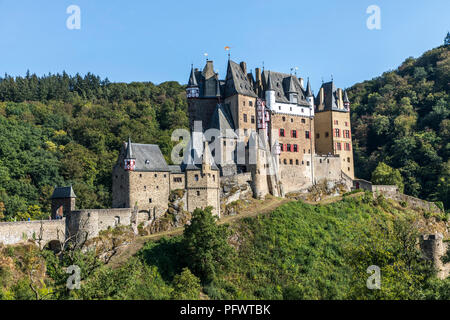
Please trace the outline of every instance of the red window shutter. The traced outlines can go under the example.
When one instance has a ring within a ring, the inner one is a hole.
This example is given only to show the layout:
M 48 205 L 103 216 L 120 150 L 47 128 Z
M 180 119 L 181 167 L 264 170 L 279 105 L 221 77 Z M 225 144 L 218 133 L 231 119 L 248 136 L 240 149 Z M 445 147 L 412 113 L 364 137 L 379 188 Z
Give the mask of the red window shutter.
M 291 150 L 289 151 L 293 152 L 294 151 L 294 147 L 291 143 Z
M 284 144 L 284 149 L 285 151 L 289 151 L 287 148 L 287 144 Z

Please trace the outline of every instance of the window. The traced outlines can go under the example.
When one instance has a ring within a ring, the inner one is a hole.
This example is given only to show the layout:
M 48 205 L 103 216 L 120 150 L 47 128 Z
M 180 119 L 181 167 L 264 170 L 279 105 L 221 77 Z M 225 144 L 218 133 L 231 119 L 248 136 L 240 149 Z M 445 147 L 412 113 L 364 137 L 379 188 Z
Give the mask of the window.
M 343 131 L 344 135 L 344 138 L 350 138 L 350 131 L 349 130 L 345 130 Z
M 334 124 L 337 125 L 339 124 L 338 120 L 334 120 Z
M 320 138 L 320 134 L 318 132 L 316 135 L 317 140 L 318 139 Z
M 283 164 L 287 164 L 287 160 L 285 158 L 283 162 L 285 163 Z
M 296 159 L 296 165 L 299 165 L 299 161 L 300 160 Z
M 199 181 L 199 176 L 197 173 L 195 176 L 195 181 Z
M 301 123 L 306 123 L 305 119 L 301 119 Z
M 311 165 L 310 164 L 309 160 L 308 162 L 307 160 L 307 166 Z
M 164 178 L 168 177 L 166 176 L 168 175 L 164 174 Z
M 290 165 L 294 164 L 293 163 L 293 161 L 294 160 L 290 159 Z
M 175 177 L 174 176 L 173 181 L 177 183 L 181 183 L 182 182 L 182 178 L 180 177 Z
M 345 143 L 345 145 L 344 146 L 346 151 L 350 151 L 351 149 L 350 144 L 349 143 Z
M 280 151 L 284 151 L 283 144 L 280 143 L 279 145 L 280 147 Z
M 329 132 L 325 132 L 325 137 L 329 137 Z
M 248 129 L 244 129 L 244 135 L 247 136 L 248 136 Z
M 296 130 L 292 130 L 291 133 L 291 137 L 296 138 L 297 138 L 297 131 Z
M 243 101 L 243 106 L 245 106 L 245 101 Z
M 255 122 L 255 116 L 252 115 L 251 118 L 251 123 L 254 124 Z
M 247 114 L 243 114 L 243 118 L 244 122 L 247 122 Z
M 340 129 L 335 129 L 335 137 L 340 137 Z
M 144 185 L 144 191 L 148 190 L 147 189 L 146 185 L 145 187 Z
M 156 174 L 154 174 L 154 177 L 157 178 L 159 176 Z
M 347 163 L 348 161 L 350 164 L 351 160 L 349 156 L 347 159 Z
M 340 141 L 339 143 L 338 141 L 336 144 L 336 150 L 338 151 L 342 150 L 341 145 Z
M 213 173 L 213 177 L 212 175 L 213 178 L 213 181 L 215 181 L 215 175 Z
M 251 101 L 249 101 L 249 106 L 253 106 L 253 102 Z
M 139 177 L 142 178 L 142 174 L 139 174 Z M 116 175 L 116 177 L 117 177 L 117 176 Z
M 280 134 L 278 134 L 282 137 L 286 136 L 285 135 L 284 129 L 280 129 L 280 133 L 279 131 Z
M 310 139 L 310 132 L 309 131 L 305 131 L 305 137 L 306 139 Z
M 286 120 L 286 119 L 283 115 L 282 120 L 284 123 Z
M 291 123 L 293 123 L 293 118 L 289 119 L 291 120 Z
M 345 122 L 345 126 L 348 127 L 348 122 Z
M 292 145 L 291 144 L 287 144 L 287 151 L 292 152 L 292 148 L 291 150 Z
M 200 191 L 195 192 L 197 193 L 197 196 L 200 196 Z
M 293 150 L 294 152 L 298 152 L 298 145 L 296 144 L 293 145 Z
M 149 199 L 149 203 L 152 203 L 152 199 L 150 197 Z

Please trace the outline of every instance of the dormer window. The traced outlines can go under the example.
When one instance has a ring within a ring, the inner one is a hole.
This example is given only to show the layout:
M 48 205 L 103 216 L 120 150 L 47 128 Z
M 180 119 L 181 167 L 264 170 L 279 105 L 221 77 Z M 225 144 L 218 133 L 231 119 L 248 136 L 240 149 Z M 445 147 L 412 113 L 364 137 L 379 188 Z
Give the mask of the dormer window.
M 145 164 L 148 165 L 150 164 L 150 160 L 145 160 Z

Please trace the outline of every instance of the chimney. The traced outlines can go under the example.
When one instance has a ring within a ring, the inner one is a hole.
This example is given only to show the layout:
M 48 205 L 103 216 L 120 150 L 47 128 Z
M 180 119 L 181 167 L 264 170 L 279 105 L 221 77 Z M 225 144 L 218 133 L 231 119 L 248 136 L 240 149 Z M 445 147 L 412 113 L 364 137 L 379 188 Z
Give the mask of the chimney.
M 240 62 L 240 66 L 244 74 L 247 74 L 247 67 L 245 62 Z
M 259 68 L 255 68 L 255 81 L 257 84 L 258 85 L 260 84 L 261 80 L 261 69 Z

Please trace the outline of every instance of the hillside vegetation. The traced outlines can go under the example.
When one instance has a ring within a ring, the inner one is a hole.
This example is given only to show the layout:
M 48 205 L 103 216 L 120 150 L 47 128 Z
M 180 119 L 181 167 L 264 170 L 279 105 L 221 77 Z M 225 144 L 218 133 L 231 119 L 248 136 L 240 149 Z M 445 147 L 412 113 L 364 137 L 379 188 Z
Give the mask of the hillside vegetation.
M 417 59 L 409 58 L 396 70 L 387 72 L 372 80 L 357 84 L 348 89 L 348 94 L 352 104 L 352 123 L 356 177 L 371 180 L 373 172 L 379 163 L 383 162 L 399 171 L 403 179 L 405 193 L 420 198 L 433 201 L 443 201 L 447 209 L 450 205 L 450 44 L 430 50 Z
M 158 144 L 168 161 L 173 142 L 170 139 L 173 128 L 186 128 L 188 124 L 187 113 L 187 106 L 184 95 L 184 88 L 175 82 L 164 83 L 157 86 L 150 83 L 111 83 L 89 74 L 84 77 L 63 75 L 51 75 L 43 77 L 28 74 L 24 77 L 13 78 L 8 76 L 0 80 L 0 220 L 48 218 L 50 210 L 49 199 L 54 187 L 72 184 L 78 197 L 77 204 L 80 208 L 103 208 L 111 206 L 111 170 L 117 158 L 122 142 L 131 137 L 133 141 Z
M 230 226 L 216 224 L 209 210 L 194 212 L 192 222 L 181 236 L 148 242 L 135 257 L 129 259 L 121 266 L 114 269 L 96 260 L 91 255 L 79 252 L 58 258 L 49 251 L 25 250 L 20 247 L 1 248 L 0 253 L 0 298 L 7 299 L 133 299 L 450 299 L 450 279 L 443 281 L 435 278 L 431 263 L 424 259 L 416 243 L 419 233 L 446 230 L 446 216 L 431 216 L 426 212 L 410 210 L 397 203 L 380 198 L 374 200 L 370 193 L 345 197 L 342 201 L 326 205 L 309 205 L 299 201 L 285 204 L 269 214 L 242 219 Z M 67 276 L 64 269 L 71 264 L 81 265 L 82 281 L 80 290 L 68 291 L 65 287 Z M 370 265 L 380 266 L 382 275 L 381 290 L 368 290 L 366 284 L 369 274 L 365 272 Z M 40 278 L 32 277 L 30 270 L 41 270 L 33 274 L 46 274 Z

